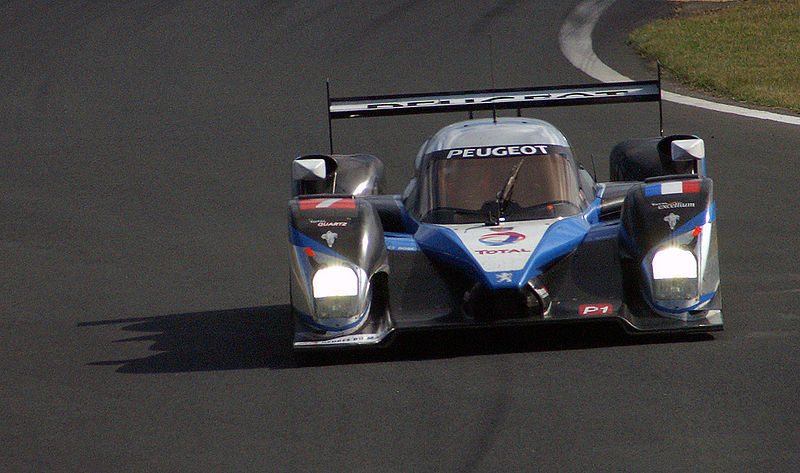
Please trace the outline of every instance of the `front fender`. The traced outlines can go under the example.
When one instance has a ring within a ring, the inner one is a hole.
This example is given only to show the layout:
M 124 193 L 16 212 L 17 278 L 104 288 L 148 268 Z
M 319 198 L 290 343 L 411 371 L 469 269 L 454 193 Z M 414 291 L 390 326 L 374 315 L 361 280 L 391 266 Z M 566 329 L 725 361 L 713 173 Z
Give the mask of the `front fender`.
M 659 315 L 687 320 L 704 316 L 703 312 L 712 309 L 719 310 L 717 294 L 720 285 L 717 245 L 716 213 L 713 197 L 713 182 L 707 177 L 687 176 L 682 178 L 660 179 L 646 182 L 630 189 L 623 204 L 621 219 L 620 245 L 623 257 L 632 260 L 638 270 L 638 284 L 645 299 L 653 310 Z
M 388 272 L 388 261 L 383 232 L 377 212 L 368 202 L 360 198 L 329 196 L 295 199 L 289 201 L 289 228 L 292 304 L 299 322 L 319 337 L 340 336 L 355 332 L 368 321 L 372 300 L 372 280 L 378 272 Z

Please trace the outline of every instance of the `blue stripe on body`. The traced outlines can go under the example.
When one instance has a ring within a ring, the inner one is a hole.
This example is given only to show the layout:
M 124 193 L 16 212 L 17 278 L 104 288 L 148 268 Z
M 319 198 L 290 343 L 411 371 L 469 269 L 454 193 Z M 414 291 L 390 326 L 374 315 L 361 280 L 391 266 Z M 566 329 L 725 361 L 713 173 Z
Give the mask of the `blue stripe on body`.
M 707 223 L 715 222 L 716 218 L 716 209 L 715 202 L 712 202 L 710 206 L 706 209 L 675 230 L 671 236 L 678 235 L 692 231 L 697 227 L 701 227 Z
M 583 214 L 588 222 L 593 225 L 599 223 L 600 210 L 602 203 L 602 194 L 606 188 L 604 186 L 596 196 L 595 200 L 590 203 L 589 207 L 585 210 Z
M 545 233 L 521 273 L 518 286 L 524 285 L 528 280 L 541 274 L 546 266 L 565 256 L 576 249 L 585 238 L 591 226 L 581 214 L 558 221 L 551 225 Z
M 420 251 L 420 248 L 413 235 L 403 233 L 385 232 L 384 237 L 386 248 L 390 251 L 409 251 L 411 252 Z
M 417 231 L 414 236 L 420 248 L 441 257 L 450 263 L 462 268 L 483 274 L 477 263 L 472 257 L 469 251 L 454 231 L 448 228 L 434 224 L 420 223 Z
M 445 259 L 448 263 L 470 271 L 490 288 L 495 289 L 514 287 L 521 287 L 530 279 L 542 273 L 544 267 L 574 251 L 583 240 L 591 227 L 583 215 L 577 215 L 553 223 L 547 230 L 522 269 L 513 271 L 484 271 L 480 265 L 453 230 L 434 224 L 421 224 L 415 237 L 422 249 L 429 251 Z
M 698 303 L 687 308 L 678 310 L 674 309 L 670 309 L 664 308 L 655 303 L 656 302 L 650 299 L 650 303 L 659 310 L 666 313 L 675 314 L 680 314 L 695 310 L 703 304 L 711 300 L 715 295 L 716 291 L 710 293 L 704 294 L 700 297 Z
M 348 258 L 334 251 L 321 243 L 304 234 L 295 228 L 290 226 L 289 238 L 291 243 L 296 246 L 302 248 L 310 248 L 316 253 L 320 253 L 339 258 L 350 263 L 354 266 L 358 266 Z
M 367 310 L 355 321 L 352 323 L 342 327 L 334 327 L 322 325 L 316 320 L 309 316 L 309 315 L 297 312 L 298 318 L 300 318 L 304 324 L 316 329 L 323 330 L 331 332 L 340 332 L 345 331 L 351 329 L 361 323 L 369 311 Z

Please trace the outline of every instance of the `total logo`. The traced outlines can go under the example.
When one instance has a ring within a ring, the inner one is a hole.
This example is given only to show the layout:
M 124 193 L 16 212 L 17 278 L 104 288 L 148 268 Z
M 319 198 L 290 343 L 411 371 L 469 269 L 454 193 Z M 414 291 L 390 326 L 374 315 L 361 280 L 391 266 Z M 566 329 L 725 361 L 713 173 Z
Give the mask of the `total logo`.
M 479 250 L 475 250 L 476 253 L 482 255 L 504 254 L 519 253 L 531 253 L 531 251 L 522 247 L 521 249 L 497 249 Z
M 525 239 L 525 235 L 516 232 L 506 231 L 507 232 L 490 233 L 479 238 L 479 241 L 484 244 L 492 246 L 500 246 L 515 243 Z

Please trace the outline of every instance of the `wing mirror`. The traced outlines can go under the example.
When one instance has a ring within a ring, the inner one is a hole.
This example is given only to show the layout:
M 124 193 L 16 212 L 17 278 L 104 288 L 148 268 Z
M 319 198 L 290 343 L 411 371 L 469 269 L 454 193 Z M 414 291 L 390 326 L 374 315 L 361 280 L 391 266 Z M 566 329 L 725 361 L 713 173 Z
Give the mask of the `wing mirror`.
M 329 156 L 321 155 L 311 155 L 297 158 L 292 162 L 292 190 L 293 196 L 303 195 L 324 194 L 334 193 L 334 187 L 337 164 L 335 160 Z
M 673 135 L 662 139 L 657 145 L 664 169 L 670 169 L 674 174 L 694 173 L 704 177 L 706 172 L 705 159 L 705 150 L 704 141 L 698 137 L 693 135 Z

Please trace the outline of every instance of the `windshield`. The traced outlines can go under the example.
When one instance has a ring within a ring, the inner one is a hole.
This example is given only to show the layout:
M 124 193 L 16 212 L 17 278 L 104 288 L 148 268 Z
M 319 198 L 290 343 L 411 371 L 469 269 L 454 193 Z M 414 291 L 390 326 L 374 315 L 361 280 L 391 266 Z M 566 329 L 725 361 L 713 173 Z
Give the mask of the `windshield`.
M 433 223 L 495 223 L 501 221 L 541 219 L 575 215 L 581 212 L 582 201 L 576 173 L 573 166 L 569 149 L 565 147 L 545 145 L 523 145 L 519 146 L 499 146 L 438 151 L 431 155 L 427 167 L 423 172 L 420 200 L 422 221 Z

